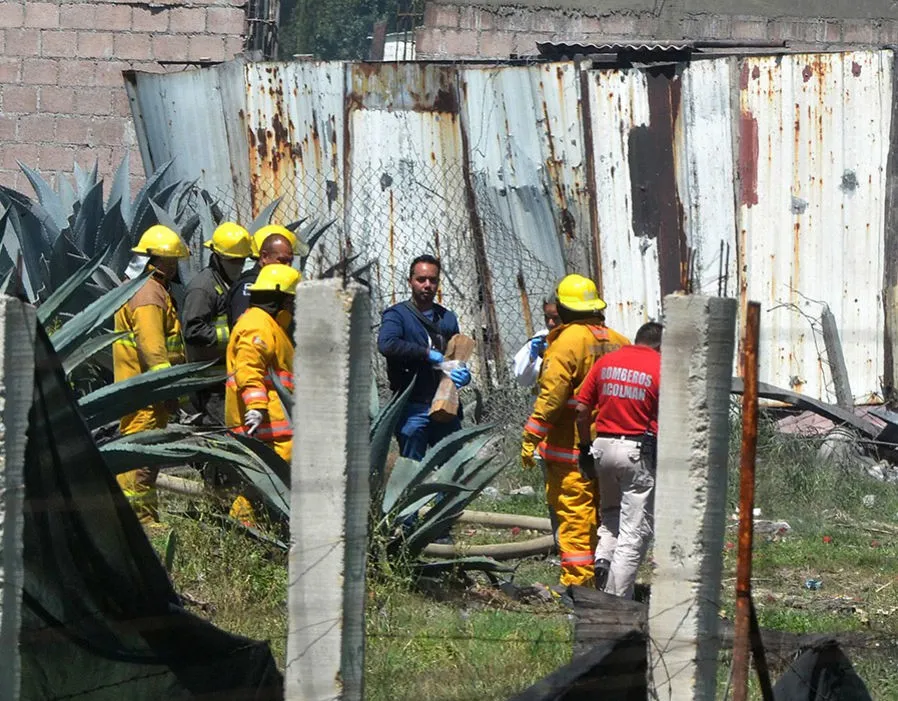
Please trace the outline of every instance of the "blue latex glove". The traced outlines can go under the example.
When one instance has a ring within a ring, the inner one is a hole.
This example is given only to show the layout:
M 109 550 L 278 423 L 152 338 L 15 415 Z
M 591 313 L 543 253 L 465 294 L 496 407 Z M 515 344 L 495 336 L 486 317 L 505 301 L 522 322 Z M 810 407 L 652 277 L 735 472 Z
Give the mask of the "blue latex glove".
M 439 364 L 443 362 L 444 358 L 443 354 L 438 351 L 434 349 L 429 349 L 428 354 L 428 360 L 433 364 Z
M 541 337 L 537 337 L 532 339 L 531 338 L 529 352 L 530 360 L 532 361 L 543 354 L 547 346 L 545 338 Z
M 471 375 L 470 370 L 466 367 L 461 368 L 456 368 L 450 372 L 449 377 L 457 388 L 462 388 L 471 382 Z

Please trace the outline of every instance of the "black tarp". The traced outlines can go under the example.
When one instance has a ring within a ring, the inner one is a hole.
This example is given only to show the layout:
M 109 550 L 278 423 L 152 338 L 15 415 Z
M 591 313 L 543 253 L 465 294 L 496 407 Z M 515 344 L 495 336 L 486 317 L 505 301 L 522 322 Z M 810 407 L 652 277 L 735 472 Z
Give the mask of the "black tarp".
M 36 340 L 34 400 L 30 415 L 25 461 L 24 559 L 23 618 L 20 639 L 23 701 L 55 701 L 63 699 L 153 701 L 173 699 L 265 701 L 283 698 L 283 682 L 267 644 L 226 633 L 184 609 L 161 563 L 93 441 L 46 334 L 39 327 Z
M 864 683 L 854 669 L 851 663 L 834 639 L 823 639 L 812 644 L 801 652 L 795 661 L 791 663 L 788 670 L 779 680 L 773 689 L 775 701 L 873 701 Z

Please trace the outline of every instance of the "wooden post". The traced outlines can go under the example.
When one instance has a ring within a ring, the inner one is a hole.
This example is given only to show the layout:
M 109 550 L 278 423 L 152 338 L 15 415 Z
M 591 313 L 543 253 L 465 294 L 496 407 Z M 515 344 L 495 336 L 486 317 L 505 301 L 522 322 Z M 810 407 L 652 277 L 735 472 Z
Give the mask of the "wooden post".
M 664 300 L 665 331 L 663 335 L 659 424 L 654 558 L 656 563 L 649 610 L 650 683 L 656 697 L 668 701 L 711 701 L 715 698 L 717 659 L 720 645 L 718 622 L 726 502 L 729 425 L 729 400 L 735 340 L 736 300 L 698 296 L 667 295 Z
M 34 380 L 34 347 L 36 320 L 34 308 L 15 298 L 0 296 L 0 420 L 3 439 L 0 443 L 0 650 L 4 656 L 0 668 L 0 699 L 15 701 L 20 698 L 21 665 L 18 645 L 21 620 L 21 598 L 24 575 L 23 550 L 24 460 L 29 411 L 33 402 Z
M 289 563 L 289 621 L 286 672 L 286 697 L 287 701 L 362 700 L 363 694 L 365 585 L 369 499 L 369 397 L 371 378 L 370 305 L 368 292 L 353 282 L 344 287 L 342 279 L 301 283 L 296 293 L 296 318 L 300 320 L 296 334 L 294 428 L 291 498 L 291 545 Z
M 825 306 L 821 315 L 821 322 L 824 342 L 828 361 L 835 390 L 837 405 L 847 410 L 854 410 L 854 400 L 850 386 L 848 370 L 846 364 L 835 318 L 828 306 Z

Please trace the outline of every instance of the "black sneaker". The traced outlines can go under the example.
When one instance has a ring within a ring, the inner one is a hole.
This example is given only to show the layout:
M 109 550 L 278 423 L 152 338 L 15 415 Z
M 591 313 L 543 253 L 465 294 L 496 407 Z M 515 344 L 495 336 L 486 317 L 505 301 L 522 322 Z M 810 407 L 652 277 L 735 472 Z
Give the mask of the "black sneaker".
M 603 592 L 608 577 L 610 566 L 610 561 L 602 558 L 595 561 L 594 569 L 595 575 L 595 588 Z

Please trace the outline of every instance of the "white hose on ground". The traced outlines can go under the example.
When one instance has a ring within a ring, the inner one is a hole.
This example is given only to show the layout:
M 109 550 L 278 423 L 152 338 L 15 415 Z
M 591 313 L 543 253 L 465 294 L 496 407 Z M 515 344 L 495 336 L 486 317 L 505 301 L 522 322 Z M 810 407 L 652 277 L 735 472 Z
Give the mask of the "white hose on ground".
M 423 554 L 432 557 L 450 558 L 455 557 L 469 557 L 478 556 L 489 557 L 499 561 L 551 554 L 556 549 L 553 535 L 547 535 L 525 541 L 509 543 L 478 545 L 430 544 L 424 549 Z

